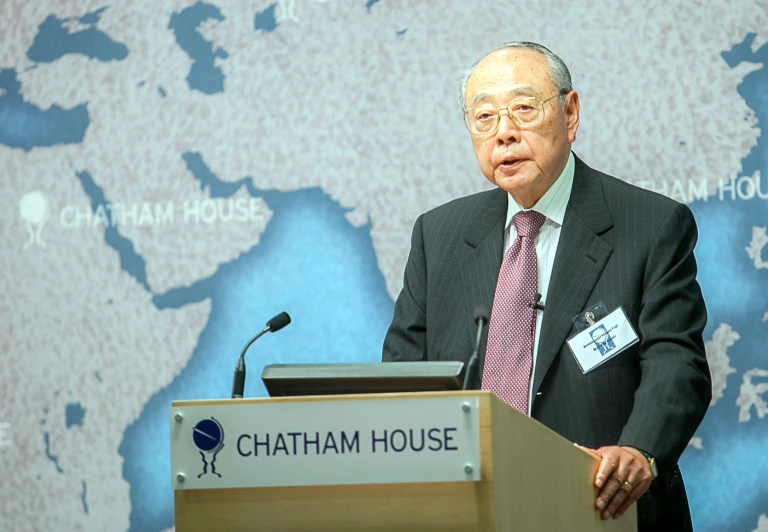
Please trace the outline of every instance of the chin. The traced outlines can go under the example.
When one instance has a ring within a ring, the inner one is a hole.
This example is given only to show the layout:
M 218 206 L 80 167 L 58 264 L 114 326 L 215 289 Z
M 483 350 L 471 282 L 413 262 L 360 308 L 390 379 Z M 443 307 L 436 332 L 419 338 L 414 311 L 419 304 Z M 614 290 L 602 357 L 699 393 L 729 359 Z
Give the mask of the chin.
M 508 192 L 513 192 L 529 188 L 535 180 L 535 178 L 528 175 L 522 175 L 517 174 L 513 175 L 506 175 L 496 176 L 494 181 L 496 185 Z

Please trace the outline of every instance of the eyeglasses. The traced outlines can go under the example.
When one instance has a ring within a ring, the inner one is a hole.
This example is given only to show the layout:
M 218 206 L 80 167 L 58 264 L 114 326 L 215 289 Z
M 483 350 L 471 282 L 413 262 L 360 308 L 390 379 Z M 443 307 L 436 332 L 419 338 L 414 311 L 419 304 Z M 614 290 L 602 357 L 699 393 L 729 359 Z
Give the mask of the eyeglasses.
M 474 135 L 486 135 L 495 133 L 501 118 L 501 114 L 504 110 L 519 129 L 531 129 L 541 124 L 545 116 L 545 104 L 554 99 L 567 94 L 567 90 L 563 89 L 555 95 L 545 100 L 540 100 L 534 97 L 522 97 L 514 99 L 504 108 L 498 108 L 490 104 L 482 104 L 469 108 L 463 115 L 465 124 L 470 133 Z

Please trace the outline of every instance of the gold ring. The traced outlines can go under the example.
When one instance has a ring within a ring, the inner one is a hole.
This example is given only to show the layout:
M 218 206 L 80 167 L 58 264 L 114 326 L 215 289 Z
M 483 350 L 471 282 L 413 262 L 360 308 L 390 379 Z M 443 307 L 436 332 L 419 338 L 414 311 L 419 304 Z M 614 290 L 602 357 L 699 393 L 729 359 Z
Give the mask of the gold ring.
M 629 482 L 625 481 L 622 486 L 622 490 L 623 489 L 628 493 L 630 493 L 631 492 L 633 488 L 631 484 Z

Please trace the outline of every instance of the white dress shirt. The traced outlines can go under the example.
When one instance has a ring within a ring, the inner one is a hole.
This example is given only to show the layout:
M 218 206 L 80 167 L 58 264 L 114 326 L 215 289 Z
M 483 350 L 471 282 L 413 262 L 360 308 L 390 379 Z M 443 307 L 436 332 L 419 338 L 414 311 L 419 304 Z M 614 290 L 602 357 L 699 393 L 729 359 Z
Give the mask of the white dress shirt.
M 534 210 L 544 215 L 546 219 L 534 241 L 538 268 L 538 292 L 542 297 L 540 302 L 546 306 L 547 294 L 565 212 L 572 190 L 575 163 L 572 152 L 563 171 L 555 182 L 531 209 L 524 209 L 509 195 L 505 234 L 504 253 L 507 252 L 517 237 L 517 231 L 513 222 L 514 215 L 523 210 Z M 541 317 L 542 311 L 538 310 L 537 315 L 533 348 L 532 370 L 529 385 L 529 416 L 532 408 L 532 386 L 536 363 L 542 322 Z

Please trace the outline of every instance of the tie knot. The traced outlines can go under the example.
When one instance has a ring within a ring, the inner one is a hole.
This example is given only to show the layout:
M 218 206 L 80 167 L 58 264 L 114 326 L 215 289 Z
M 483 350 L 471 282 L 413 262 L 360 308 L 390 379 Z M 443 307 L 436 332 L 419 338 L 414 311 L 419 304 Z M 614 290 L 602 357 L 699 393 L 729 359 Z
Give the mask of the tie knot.
M 519 236 L 521 237 L 535 238 L 546 219 L 545 215 L 533 210 L 526 211 L 521 211 L 514 215 L 513 222 Z

